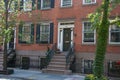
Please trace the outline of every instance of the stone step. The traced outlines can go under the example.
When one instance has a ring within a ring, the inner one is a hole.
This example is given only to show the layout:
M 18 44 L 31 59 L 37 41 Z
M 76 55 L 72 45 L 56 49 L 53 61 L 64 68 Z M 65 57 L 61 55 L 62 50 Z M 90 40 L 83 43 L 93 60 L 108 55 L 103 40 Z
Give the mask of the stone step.
M 0 62 L 3 62 L 3 60 L 4 59 L 0 58 Z
M 65 54 L 61 53 L 60 54 L 56 54 L 53 56 L 65 56 Z
M 54 56 L 53 59 L 67 59 L 63 56 Z
M 0 66 L 0 70 L 3 70 L 3 66 Z
M 3 61 L 0 61 L 0 65 L 3 64 Z
M 53 69 L 47 69 L 47 73 L 51 73 L 58 74 L 64 74 L 64 72 L 65 70 Z
M 66 62 L 66 59 L 57 59 L 55 58 L 54 60 L 54 58 L 50 61 L 53 62 Z
M 66 62 L 51 62 L 48 64 L 52 65 L 56 64 L 57 65 L 66 65 Z
M 42 69 L 43 72 L 47 73 L 60 74 L 71 74 L 72 73 L 70 69 L 69 71 L 66 67 L 66 59 L 65 54 L 59 53 L 58 53 L 54 55 L 51 61 L 47 67 L 46 69 Z
M 66 66 L 64 65 L 50 65 L 46 68 L 49 69 L 56 69 L 65 70 L 66 68 Z
M 3 55 L 0 55 L 0 58 L 3 58 Z
M 47 73 L 60 74 L 71 74 L 72 73 L 71 70 L 65 70 L 53 69 L 43 69 L 43 71 L 42 69 L 43 73 Z

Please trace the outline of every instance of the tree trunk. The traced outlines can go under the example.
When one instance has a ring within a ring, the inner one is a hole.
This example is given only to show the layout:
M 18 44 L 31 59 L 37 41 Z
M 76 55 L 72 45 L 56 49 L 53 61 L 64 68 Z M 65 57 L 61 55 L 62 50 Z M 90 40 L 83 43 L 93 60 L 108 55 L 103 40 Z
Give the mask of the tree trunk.
M 98 30 L 97 35 L 97 42 L 96 53 L 94 65 L 94 74 L 97 78 L 101 78 L 103 76 L 104 68 L 104 62 L 107 45 L 108 35 L 109 28 L 108 13 L 109 4 L 109 0 L 104 0 L 103 7 L 103 13 L 102 22 Z
M 5 34 L 4 39 L 4 56 L 3 69 L 4 70 L 6 71 L 7 69 L 7 34 Z M 4 0 L 5 6 L 5 30 L 9 29 L 8 28 L 8 0 Z

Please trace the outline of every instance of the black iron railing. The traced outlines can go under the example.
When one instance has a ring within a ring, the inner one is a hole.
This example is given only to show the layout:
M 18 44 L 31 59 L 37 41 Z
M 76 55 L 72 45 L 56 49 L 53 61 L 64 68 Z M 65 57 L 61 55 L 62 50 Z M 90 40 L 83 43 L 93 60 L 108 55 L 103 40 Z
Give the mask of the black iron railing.
M 16 55 L 16 53 L 14 49 L 10 49 L 6 52 L 8 52 L 7 57 L 7 66 L 10 67 L 15 67 Z
M 73 60 L 75 56 L 74 53 L 74 44 L 72 47 L 71 45 L 66 56 L 66 67 L 68 70 L 69 66 Z
M 47 63 L 46 64 L 48 65 L 55 53 L 56 49 L 56 44 L 54 44 L 51 49 L 50 48 L 46 54 Z

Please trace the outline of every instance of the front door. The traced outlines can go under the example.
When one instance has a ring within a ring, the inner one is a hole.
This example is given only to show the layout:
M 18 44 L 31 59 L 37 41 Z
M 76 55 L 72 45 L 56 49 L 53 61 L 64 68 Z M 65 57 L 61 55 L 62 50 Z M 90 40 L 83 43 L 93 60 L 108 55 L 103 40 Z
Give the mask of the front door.
M 71 45 L 71 28 L 64 28 L 63 31 L 63 51 L 68 51 L 68 50 Z

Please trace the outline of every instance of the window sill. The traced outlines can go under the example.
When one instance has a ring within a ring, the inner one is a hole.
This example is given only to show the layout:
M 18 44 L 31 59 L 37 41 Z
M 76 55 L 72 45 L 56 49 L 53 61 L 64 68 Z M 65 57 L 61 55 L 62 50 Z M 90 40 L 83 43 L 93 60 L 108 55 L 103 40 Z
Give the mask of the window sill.
M 37 45 L 42 46 L 49 46 L 51 44 L 42 44 L 40 43 Z
M 50 10 L 52 8 L 48 7 L 50 8 L 41 8 L 41 10 Z
M 19 45 L 24 46 L 29 46 L 33 44 L 31 43 L 25 43 L 27 44 L 23 43 L 19 43 Z
M 86 46 L 87 45 L 97 45 L 94 43 L 83 43 L 81 44 Z
M 74 6 L 71 5 L 69 6 L 62 6 L 59 8 L 72 8 Z
M 82 6 L 95 6 L 99 3 L 91 3 L 89 4 L 82 4 Z
M 33 9 L 29 10 L 22 10 L 25 12 L 31 12 L 32 10 Z
M 120 43 L 109 43 L 109 46 L 120 46 Z

